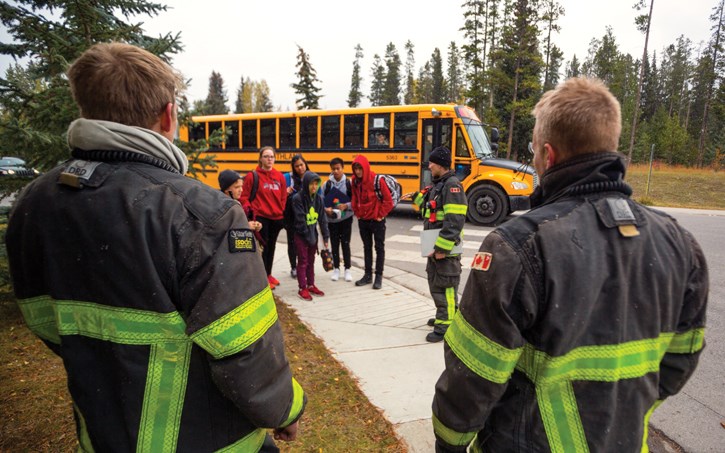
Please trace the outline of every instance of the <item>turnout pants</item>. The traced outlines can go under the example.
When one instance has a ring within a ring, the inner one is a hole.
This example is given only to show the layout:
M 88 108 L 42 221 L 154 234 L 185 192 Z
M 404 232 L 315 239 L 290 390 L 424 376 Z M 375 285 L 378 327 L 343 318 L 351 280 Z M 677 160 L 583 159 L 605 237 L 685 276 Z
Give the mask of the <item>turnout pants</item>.
M 433 257 L 428 257 L 426 269 L 429 288 L 432 297 L 436 306 L 436 311 L 434 327 L 434 331 L 438 333 L 445 334 L 458 307 L 458 295 L 457 293 L 460 280 L 461 268 L 461 260 L 460 256 L 453 256 L 438 260 Z

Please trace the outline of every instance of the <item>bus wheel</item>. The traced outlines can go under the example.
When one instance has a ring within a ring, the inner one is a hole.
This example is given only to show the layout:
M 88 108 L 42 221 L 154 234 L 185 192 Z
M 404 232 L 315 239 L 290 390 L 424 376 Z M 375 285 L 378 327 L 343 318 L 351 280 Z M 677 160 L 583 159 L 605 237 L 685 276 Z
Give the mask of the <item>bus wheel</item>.
M 482 184 L 473 189 L 468 196 L 468 212 L 467 216 L 469 220 L 476 225 L 489 226 L 493 226 L 501 222 L 509 213 L 509 203 L 508 198 L 504 192 L 496 186 L 488 184 Z

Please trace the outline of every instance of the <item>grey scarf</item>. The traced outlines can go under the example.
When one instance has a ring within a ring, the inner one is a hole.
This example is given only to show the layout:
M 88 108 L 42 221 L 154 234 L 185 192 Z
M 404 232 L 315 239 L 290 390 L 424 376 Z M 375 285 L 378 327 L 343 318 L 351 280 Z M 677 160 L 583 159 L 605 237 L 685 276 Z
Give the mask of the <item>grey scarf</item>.
M 68 144 L 73 148 L 78 148 L 84 150 L 113 150 L 130 151 L 155 157 L 164 160 L 179 171 L 183 175 L 188 171 L 188 159 L 182 151 L 162 135 L 149 129 L 101 120 L 92 120 L 81 118 L 72 122 L 68 130 Z

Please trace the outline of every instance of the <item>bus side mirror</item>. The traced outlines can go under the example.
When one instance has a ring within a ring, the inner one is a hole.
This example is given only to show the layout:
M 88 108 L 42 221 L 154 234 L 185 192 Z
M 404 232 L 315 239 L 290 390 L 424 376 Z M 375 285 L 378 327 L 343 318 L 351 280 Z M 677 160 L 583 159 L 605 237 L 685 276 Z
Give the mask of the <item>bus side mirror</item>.
M 498 151 L 499 146 L 498 143 L 492 143 L 491 146 L 491 150 L 495 153 L 499 152 Z
M 491 142 L 493 143 L 497 143 L 499 140 L 499 133 L 498 129 L 494 127 L 495 128 L 491 128 Z

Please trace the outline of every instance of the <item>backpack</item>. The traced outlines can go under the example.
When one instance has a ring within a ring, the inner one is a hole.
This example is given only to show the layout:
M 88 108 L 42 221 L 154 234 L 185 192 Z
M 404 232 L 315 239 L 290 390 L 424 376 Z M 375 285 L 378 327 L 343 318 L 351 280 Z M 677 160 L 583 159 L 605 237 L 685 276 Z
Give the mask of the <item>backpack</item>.
M 383 200 L 382 194 L 380 190 L 380 179 L 383 179 L 388 188 L 391 195 L 394 209 L 396 207 L 400 199 L 402 192 L 402 187 L 393 176 L 389 175 L 384 175 L 376 174 L 374 182 L 374 189 L 377 196 L 379 200 Z
M 332 187 L 332 180 L 328 179 L 325 184 L 325 185 L 323 189 L 323 194 L 326 195 L 329 193 Z M 352 193 L 352 189 L 350 179 L 346 177 L 345 183 L 346 181 L 346 188 L 347 192 L 346 196 L 351 197 Z
M 253 179 L 252 186 L 249 196 L 248 200 L 250 204 L 255 199 L 259 184 L 259 177 L 256 171 L 257 170 L 252 170 Z

